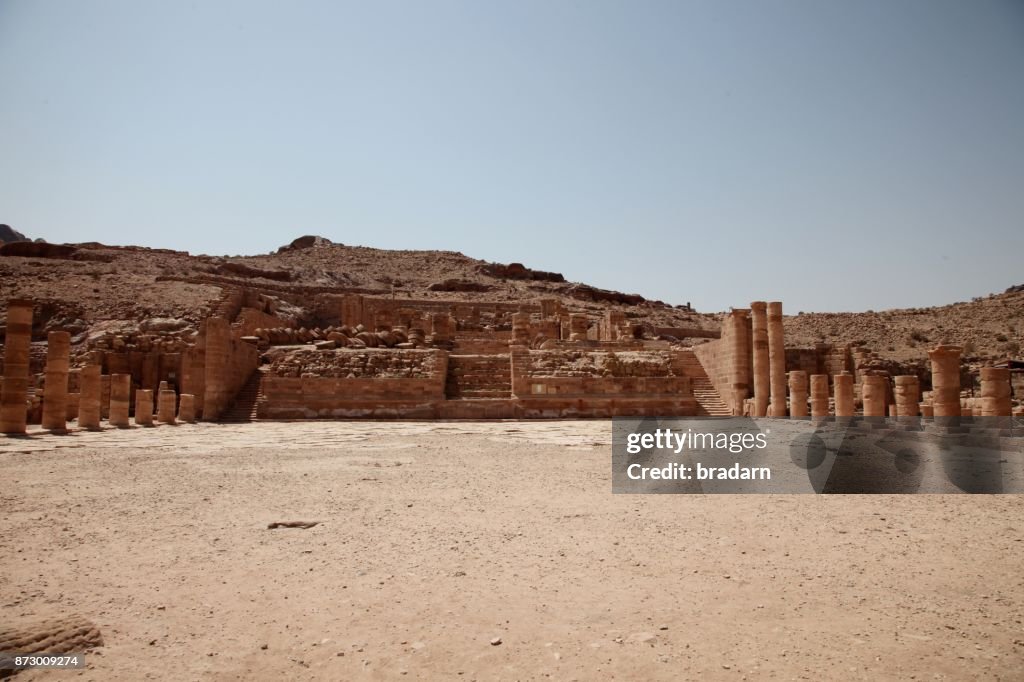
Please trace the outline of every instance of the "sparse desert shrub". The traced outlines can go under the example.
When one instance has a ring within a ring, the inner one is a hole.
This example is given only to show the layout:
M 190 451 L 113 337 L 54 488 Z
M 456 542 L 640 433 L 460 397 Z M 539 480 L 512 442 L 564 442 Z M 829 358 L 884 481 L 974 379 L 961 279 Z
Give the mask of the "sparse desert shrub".
M 1009 355 L 1018 355 L 1020 352 L 1020 343 L 1016 341 L 1006 343 L 1002 348 Z
M 963 352 L 964 356 L 970 356 L 974 354 L 976 350 L 976 346 L 974 342 L 969 340 L 963 344 Z
M 910 335 L 911 341 L 918 342 L 927 342 L 928 338 L 926 334 L 918 330 L 914 330 Z
M 1008 341 L 1008 337 L 1004 334 L 1001 333 L 996 335 L 996 341 L 1001 342 L 1006 342 Z

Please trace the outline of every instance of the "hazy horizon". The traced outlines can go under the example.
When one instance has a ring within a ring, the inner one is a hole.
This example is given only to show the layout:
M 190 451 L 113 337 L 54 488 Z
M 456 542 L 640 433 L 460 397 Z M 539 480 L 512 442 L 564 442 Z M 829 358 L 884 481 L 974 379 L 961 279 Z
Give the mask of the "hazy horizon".
M 1024 284 L 1024 84 L 1024 4 L 1013 2 L 753 2 L 433 3 L 213 2 L 187 6 L 110 0 L 62 4 L 7 0 L 0 10 L 0 221 L 32 238 L 165 248 L 215 255 L 263 255 L 305 233 L 372 248 L 457 251 L 474 258 L 561 272 L 567 279 L 714 312 L 760 300 L 782 300 L 787 312 L 842 312 L 945 305 Z

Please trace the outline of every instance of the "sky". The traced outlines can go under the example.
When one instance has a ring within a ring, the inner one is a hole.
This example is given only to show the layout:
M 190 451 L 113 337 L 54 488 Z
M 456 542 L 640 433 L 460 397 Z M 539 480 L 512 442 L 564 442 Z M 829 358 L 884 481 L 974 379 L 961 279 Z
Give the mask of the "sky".
M 786 311 L 849 311 L 946 304 L 1024 284 L 1024 2 L 1017 0 L 671 0 L 262 1 L 0 0 L 0 223 L 51 242 L 101 241 L 223 255 L 267 253 L 303 234 L 318 234 L 344 244 L 400 249 L 441 249 L 563 273 L 567 279 L 712 311 L 747 306 L 751 300 L 782 300 Z

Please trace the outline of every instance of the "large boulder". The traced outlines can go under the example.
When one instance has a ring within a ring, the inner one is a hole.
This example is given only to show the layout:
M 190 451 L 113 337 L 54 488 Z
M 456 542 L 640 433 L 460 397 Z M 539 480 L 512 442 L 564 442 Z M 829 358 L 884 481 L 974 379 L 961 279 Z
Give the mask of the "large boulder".
M 282 253 L 290 251 L 294 251 L 321 246 L 329 246 L 334 243 L 329 240 L 322 237 L 311 235 L 306 235 L 293 240 L 290 244 L 280 247 L 276 253 Z
M 501 279 L 545 281 L 560 283 L 565 282 L 564 276 L 558 273 L 535 270 L 526 267 L 520 263 L 511 263 L 507 265 L 499 263 L 488 263 L 479 267 L 479 271 L 486 275 Z

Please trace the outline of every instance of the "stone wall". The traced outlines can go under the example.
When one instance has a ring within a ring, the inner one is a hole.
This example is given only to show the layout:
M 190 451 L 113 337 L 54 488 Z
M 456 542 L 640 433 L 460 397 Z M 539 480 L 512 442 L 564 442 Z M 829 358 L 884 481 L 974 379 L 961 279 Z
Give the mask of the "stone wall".
M 794 371 L 801 371 L 806 372 L 808 376 L 812 375 L 825 373 L 823 368 L 824 362 L 824 357 L 817 349 L 797 348 L 787 348 L 785 352 L 786 373 Z
M 750 317 L 742 314 L 728 316 L 723 319 L 720 338 L 693 347 L 693 351 L 703 366 L 712 384 L 723 400 L 735 414 L 743 414 L 742 400 L 750 396 L 753 385 L 752 350 L 753 346 L 753 336 Z
M 500 354 L 507 353 L 512 331 L 462 331 L 455 333 L 453 339 L 455 352 L 468 355 L 485 354 Z
M 314 314 L 322 321 L 353 326 L 361 324 L 370 329 L 374 329 L 384 320 L 392 320 L 385 324 L 413 326 L 412 321 L 426 319 L 430 314 L 454 312 L 460 320 L 498 320 L 510 323 L 512 314 L 516 312 L 541 313 L 540 303 L 509 303 L 489 301 L 469 304 L 464 301 L 434 299 L 388 298 L 367 296 L 360 294 L 322 294 L 314 298 Z
M 257 368 L 259 361 L 259 353 L 256 347 L 232 337 L 231 330 L 226 320 L 218 317 L 207 319 L 205 327 L 204 397 L 202 403 L 202 418 L 207 421 L 214 421 L 232 404 L 237 393 Z
M 384 379 L 417 379 L 434 377 L 438 369 L 438 353 L 428 350 L 417 350 L 367 349 L 307 350 L 303 349 L 285 353 L 272 362 L 268 372 L 269 376 L 293 378 L 313 378 L 317 377 L 359 379 L 369 378 Z
M 650 351 L 628 351 L 619 353 L 586 351 L 558 351 L 530 350 L 516 346 L 511 351 L 512 392 L 517 402 L 517 416 L 529 418 L 601 417 L 635 415 L 683 416 L 696 414 L 697 405 L 692 393 L 690 378 L 680 373 L 672 352 Z
M 438 404 L 444 400 L 448 353 L 440 350 L 377 349 L 355 350 L 341 349 L 330 351 L 297 351 L 275 361 L 262 381 L 262 400 L 258 407 L 258 417 L 273 419 L 356 418 L 438 418 Z
M 691 338 L 705 338 L 716 339 L 721 338 L 721 331 L 717 330 L 704 329 L 684 327 L 655 327 L 655 333 L 658 335 L 671 336 L 678 339 Z

